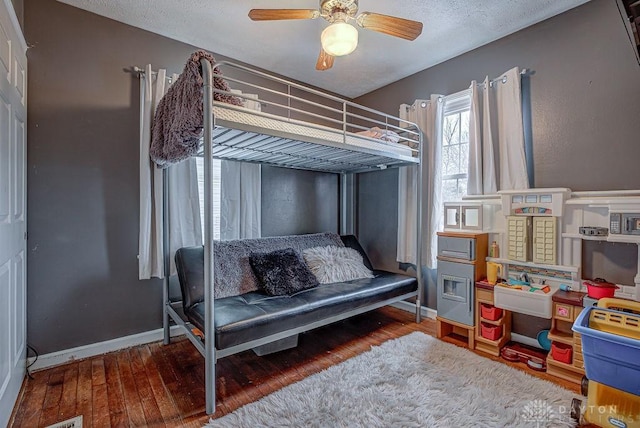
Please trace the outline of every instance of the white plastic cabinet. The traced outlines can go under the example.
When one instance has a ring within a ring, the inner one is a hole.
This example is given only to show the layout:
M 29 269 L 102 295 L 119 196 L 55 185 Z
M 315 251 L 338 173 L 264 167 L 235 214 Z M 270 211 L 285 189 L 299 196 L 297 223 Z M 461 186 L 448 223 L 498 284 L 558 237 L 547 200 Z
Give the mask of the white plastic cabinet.
M 533 217 L 533 251 L 532 258 L 534 263 L 549 264 L 556 264 L 556 225 L 557 221 L 555 217 Z
M 508 216 L 507 219 L 507 255 L 508 259 L 520 261 L 528 261 L 528 228 L 530 217 Z
M 455 202 L 444 202 L 444 229 L 451 229 L 474 230 L 483 230 L 482 215 L 483 211 L 482 204 L 474 204 Z
M 530 261 L 534 263 L 553 265 L 557 263 L 556 253 L 557 242 L 556 238 L 557 232 L 557 219 L 553 217 L 507 216 L 507 250 L 506 255 L 508 259 L 525 262 Z

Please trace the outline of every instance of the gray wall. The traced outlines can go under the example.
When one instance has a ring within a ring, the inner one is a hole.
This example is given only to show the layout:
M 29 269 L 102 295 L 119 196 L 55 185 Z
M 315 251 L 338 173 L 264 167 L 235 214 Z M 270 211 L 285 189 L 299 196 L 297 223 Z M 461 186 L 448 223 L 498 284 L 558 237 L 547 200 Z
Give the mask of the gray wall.
M 179 73 L 192 47 L 49 0 L 24 1 L 24 26 L 29 48 L 28 205 L 29 209 L 28 308 L 28 339 L 42 354 L 158 328 L 161 323 L 161 292 L 160 281 L 137 281 L 138 189 L 138 81 L 122 68 L 149 63 Z M 640 187 L 636 118 L 640 117 L 639 69 L 613 1 L 594 0 L 588 4 L 360 98 L 358 102 L 396 114 L 399 104 L 436 93 L 451 93 L 467 87 L 470 80 L 493 76 L 517 64 L 537 72 L 531 79 L 536 183 L 537 187 L 566 186 L 576 190 L 627 189 Z M 263 231 L 266 236 L 338 229 L 336 176 L 265 167 L 263 174 Z M 395 270 L 396 182 L 394 171 L 362 174 L 359 179 L 358 232 L 376 267 Z
M 608 0 L 592 0 L 591 2 L 407 78 L 359 98 L 356 102 L 396 114 L 400 103 L 409 103 L 434 93 L 449 94 L 468 88 L 472 79 L 481 80 L 487 75 L 494 77 L 514 66 L 534 70 L 531 79 L 535 187 L 565 186 L 575 191 L 588 190 L 636 189 L 640 186 L 640 170 L 637 166 L 640 152 L 638 119 L 640 115 L 640 69 L 615 2 Z
M 535 187 L 567 187 L 574 190 L 640 189 L 640 143 L 640 125 L 640 69 L 615 2 L 608 0 L 593 0 L 584 5 L 358 98 L 356 102 L 391 113 L 397 112 L 400 104 L 426 98 L 432 93 L 449 94 L 468 88 L 471 80 L 483 80 L 485 75 L 494 77 L 515 66 L 532 70 L 531 87 L 535 181 Z M 397 223 L 397 200 L 394 194 L 397 178 L 392 172 L 385 172 L 359 181 L 361 206 L 376 207 L 376 214 L 372 216 L 369 210 L 360 210 L 360 237 L 383 265 L 394 266 L 396 242 L 395 233 L 377 233 L 381 218 L 391 230 Z M 603 276 L 632 285 L 638 248 L 634 245 L 600 243 L 592 245 L 585 245 L 585 277 Z M 432 284 L 427 291 L 427 302 L 430 307 L 435 307 L 434 290 Z M 379 187 L 387 190 L 382 196 L 376 191 Z
M 339 207 L 338 202 L 338 174 L 322 174 L 314 172 L 264 166 L 262 166 L 262 236 L 276 236 L 311 233 L 322 231 L 331 232 L 338 232 Z
M 29 44 L 28 107 L 28 342 L 42 354 L 155 329 L 161 327 L 161 281 L 138 281 L 137 255 L 138 243 L 138 136 L 139 80 L 122 70 L 133 65 L 151 64 L 179 73 L 194 47 L 147 32 L 50 0 L 29 0 L 24 3 L 26 40 Z M 284 172 L 275 168 L 265 168 L 263 183 L 265 194 L 265 235 L 337 230 L 337 179 L 332 175 L 310 173 Z M 310 200 L 303 195 L 316 189 L 322 190 L 323 200 Z M 299 207 L 311 215 L 296 216 Z
M 584 5 L 358 98 L 356 102 L 397 115 L 399 104 L 427 97 L 432 93 L 449 94 L 468 88 L 471 80 L 482 80 L 486 74 L 494 78 L 513 66 L 534 70 L 530 78 L 535 182 L 535 187 L 566 187 L 576 190 L 640 189 L 640 125 L 640 69 L 615 2 L 610 0 L 593 0 Z M 397 212 L 394 183 L 398 179 L 386 172 L 380 178 L 360 180 L 361 206 L 376 206 L 377 213 L 372 216 L 369 210 L 361 210 L 358 218 L 360 237 L 368 246 L 382 252 L 376 256 L 386 265 L 393 266 L 395 258 L 395 235 L 388 233 L 378 235 L 376 226 L 384 224 L 393 228 L 397 222 Z M 637 260 L 637 245 L 603 244 L 606 248 L 587 245 L 586 274 L 610 275 L 625 283 L 633 283 L 634 266 L 630 270 L 628 260 Z M 381 198 L 376 191 L 379 186 L 390 192 Z M 428 299 L 429 306 L 433 307 L 434 300 Z M 381 202 L 369 201 L 369 197 Z
M 21 27 L 24 28 L 24 1 L 22 0 L 11 0 L 15 12 L 18 19 L 18 21 Z

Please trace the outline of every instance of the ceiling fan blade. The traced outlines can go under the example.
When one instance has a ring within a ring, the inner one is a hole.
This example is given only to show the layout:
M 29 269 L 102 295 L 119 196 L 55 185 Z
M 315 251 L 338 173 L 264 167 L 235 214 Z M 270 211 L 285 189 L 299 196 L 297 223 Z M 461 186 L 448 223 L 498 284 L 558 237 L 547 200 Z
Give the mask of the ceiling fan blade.
M 253 9 L 248 13 L 249 18 L 255 21 L 274 20 L 284 20 L 307 19 L 314 19 L 320 16 L 319 10 L 311 9 Z
M 364 12 L 356 18 L 358 25 L 364 28 L 383 33 L 389 35 L 402 38 L 408 40 L 414 40 L 421 34 L 423 26 L 421 22 L 380 14 L 368 12 Z
M 316 64 L 316 69 L 320 71 L 328 70 L 329 69 L 333 66 L 335 56 L 330 55 L 321 47 L 320 53 Z

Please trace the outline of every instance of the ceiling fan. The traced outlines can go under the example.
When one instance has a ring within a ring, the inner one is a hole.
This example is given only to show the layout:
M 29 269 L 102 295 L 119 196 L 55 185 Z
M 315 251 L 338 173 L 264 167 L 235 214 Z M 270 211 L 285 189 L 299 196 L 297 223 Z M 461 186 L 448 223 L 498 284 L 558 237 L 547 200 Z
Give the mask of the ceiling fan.
M 249 17 L 254 21 L 312 19 L 321 17 L 331 23 L 322 33 L 321 38 L 322 45 L 316 65 L 316 70 L 327 70 L 333 66 L 334 57 L 346 55 L 354 51 L 358 42 L 358 30 L 348 22 L 353 19 L 360 27 L 408 40 L 414 40 L 421 34 L 423 26 L 421 22 L 370 12 L 363 12 L 356 16 L 358 9 L 358 0 L 320 0 L 319 10 L 313 9 L 252 9 L 249 13 Z

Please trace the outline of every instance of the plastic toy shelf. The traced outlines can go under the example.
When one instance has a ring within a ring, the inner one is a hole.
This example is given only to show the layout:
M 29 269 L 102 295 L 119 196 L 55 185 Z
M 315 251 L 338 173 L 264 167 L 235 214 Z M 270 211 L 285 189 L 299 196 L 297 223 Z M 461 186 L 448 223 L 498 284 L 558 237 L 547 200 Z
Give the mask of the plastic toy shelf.
M 506 310 L 501 310 L 495 307 L 494 302 L 494 285 L 489 284 L 485 281 L 477 281 L 475 285 L 476 289 L 476 310 L 475 349 L 496 356 L 500 356 L 500 351 L 511 338 L 511 312 Z M 497 328 L 499 334 L 496 340 L 483 336 L 483 324 L 493 327 L 492 329 L 484 329 L 492 332 Z M 493 317 L 487 316 L 483 316 L 483 304 L 488 311 L 500 310 L 501 314 Z
M 556 329 L 551 329 L 548 335 L 549 340 L 554 341 L 560 342 L 568 345 L 572 345 L 574 341 L 573 338 L 573 334 Z

